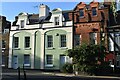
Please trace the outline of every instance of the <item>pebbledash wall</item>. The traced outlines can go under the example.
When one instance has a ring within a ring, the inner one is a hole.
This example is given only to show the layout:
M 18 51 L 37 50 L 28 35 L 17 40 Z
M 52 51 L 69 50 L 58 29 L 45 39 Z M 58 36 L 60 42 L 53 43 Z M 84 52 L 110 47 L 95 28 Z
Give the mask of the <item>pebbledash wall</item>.
M 16 16 L 16 21 L 13 22 L 13 26 L 11 27 L 9 45 L 9 62 L 8 67 L 11 68 L 23 67 L 24 64 L 25 68 L 34 69 L 53 69 L 55 70 L 60 69 L 63 64 L 67 62 L 71 62 L 71 60 L 67 55 L 66 57 L 65 51 L 68 49 L 72 49 L 72 37 L 73 35 L 72 24 L 73 26 L 72 21 L 69 20 L 67 11 L 63 11 L 59 8 L 55 9 L 50 12 L 49 11 L 49 7 L 45 5 L 40 5 L 40 12 L 41 10 L 43 11 L 38 13 L 40 14 L 28 14 L 23 12 Z M 25 37 L 30 37 L 30 46 L 26 48 L 25 47 Z M 66 46 L 62 47 L 60 46 L 61 44 L 61 35 L 65 35 L 66 36 L 64 40 Z M 49 49 L 48 44 L 48 37 L 49 35 L 52 36 L 52 45 Z M 15 42 L 14 37 L 18 37 L 18 46 L 19 47 L 15 48 L 14 47 Z M 28 62 L 26 65 L 24 61 L 25 59 L 25 55 L 29 55 Z M 52 57 L 47 58 L 46 55 L 51 55 Z M 21 21 L 24 21 L 24 23 L 22 24 L 21 25 Z M 58 20 L 55 19 L 57 16 Z M 50 60 L 50 63 L 47 61 Z M 24 24 L 24 26 L 22 25 Z

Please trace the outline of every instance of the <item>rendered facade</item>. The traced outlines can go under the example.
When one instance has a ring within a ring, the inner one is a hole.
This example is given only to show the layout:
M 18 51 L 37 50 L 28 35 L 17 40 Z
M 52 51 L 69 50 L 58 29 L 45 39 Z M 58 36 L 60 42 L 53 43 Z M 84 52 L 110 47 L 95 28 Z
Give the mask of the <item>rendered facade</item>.
M 10 47 L 9 54 L 9 63 L 8 67 L 16 69 L 16 68 L 20 67 L 22 68 L 24 64 L 25 69 L 26 68 L 33 69 L 46 69 L 59 70 L 62 66 L 64 64 L 67 62 L 71 62 L 71 60 L 70 58 L 66 56 L 65 51 L 68 49 L 72 49 L 72 38 L 73 34 L 72 27 L 72 22 L 73 21 L 69 20 L 68 13 L 67 11 L 63 11 L 59 8 L 55 9 L 50 12 L 49 9 L 50 8 L 46 5 L 41 4 L 39 7 L 39 14 L 30 14 L 22 12 L 17 16 L 16 17 L 16 21 L 13 22 L 10 33 L 10 38 L 9 49 Z

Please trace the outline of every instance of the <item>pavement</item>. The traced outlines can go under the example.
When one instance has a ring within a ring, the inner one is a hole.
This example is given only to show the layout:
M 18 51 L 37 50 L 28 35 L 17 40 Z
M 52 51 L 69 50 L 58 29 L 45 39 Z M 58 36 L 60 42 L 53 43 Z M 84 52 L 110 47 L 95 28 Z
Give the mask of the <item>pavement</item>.
M 66 73 L 62 73 L 57 71 L 52 72 L 37 70 L 25 70 L 27 76 L 37 76 L 41 75 L 48 76 L 58 76 L 71 77 L 77 77 L 90 78 L 101 78 L 102 80 L 102 78 L 106 79 L 104 78 L 109 79 L 114 79 L 112 80 L 116 79 L 120 80 L 120 76 L 91 76 L 79 74 L 79 75 L 70 74 Z M 13 69 L 3 69 L 2 74 L 3 75 L 8 75 L 11 76 L 9 75 L 13 76 L 17 76 L 18 75 L 18 71 Z M 24 74 L 23 70 L 21 70 L 20 75 L 23 76 Z

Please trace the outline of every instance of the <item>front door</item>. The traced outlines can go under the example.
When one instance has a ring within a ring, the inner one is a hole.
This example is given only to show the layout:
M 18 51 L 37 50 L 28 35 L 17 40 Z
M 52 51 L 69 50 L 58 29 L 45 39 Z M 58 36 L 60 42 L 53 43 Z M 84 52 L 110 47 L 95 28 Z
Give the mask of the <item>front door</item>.
M 18 67 L 18 57 L 17 56 L 13 56 L 13 69 L 17 69 Z
M 66 62 L 66 56 L 62 55 L 60 55 L 60 68 L 62 68 L 62 67 Z

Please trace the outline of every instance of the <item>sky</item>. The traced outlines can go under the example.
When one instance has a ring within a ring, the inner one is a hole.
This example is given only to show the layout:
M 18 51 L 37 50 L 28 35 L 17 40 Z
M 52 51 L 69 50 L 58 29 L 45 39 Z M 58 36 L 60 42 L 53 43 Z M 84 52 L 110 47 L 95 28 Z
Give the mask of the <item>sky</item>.
M 12 1 L 6 0 L 2 0 L 2 2 L 0 2 L 0 15 L 5 16 L 6 16 L 7 20 L 11 21 L 12 23 L 14 20 L 16 15 L 17 16 L 19 13 L 24 12 L 29 13 L 33 13 L 38 14 L 39 10 L 38 7 L 34 7 L 37 6 L 39 6 L 39 4 L 43 4 L 47 5 L 50 9 L 51 10 L 53 10 L 55 8 L 61 8 L 63 10 L 70 10 L 74 9 L 77 4 L 82 1 L 84 0 L 56 0 L 58 1 L 54 0 L 55 1 L 51 0 L 43 0 L 45 1 L 41 0 L 37 0 L 39 1 L 33 0 L 35 1 L 29 0 L 29 2 L 28 2 L 25 0 L 16 0 L 18 1 L 14 0 L 10 0 Z M 91 1 L 93 1 L 93 0 L 86 0 L 83 2 L 88 3 Z M 99 1 L 99 2 L 104 0 L 95 0 L 95 1 Z
M 31 13 L 36 13 L 36 15 L 39 11 L 38 7 L 34 7 L 37 6 L 39 6 L 39 4 L 43 4 L 47 5 L 50 9 L 51 10 L 53 10 L 55 8 L 61 8 L 63 10 L 72 10 L 75 6 L 75 5 L 79 4 L 76 2 L 3 2 L 2 5 L 2 12 L 1 11 L 0 13 L 3 13 L 1 14 L 7 17 L 7 19 L 13 21 L 15 17 L 16 16 L 20 13 L 22 12 Z

